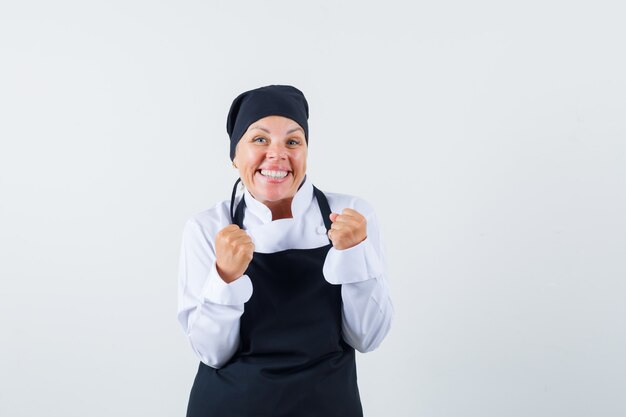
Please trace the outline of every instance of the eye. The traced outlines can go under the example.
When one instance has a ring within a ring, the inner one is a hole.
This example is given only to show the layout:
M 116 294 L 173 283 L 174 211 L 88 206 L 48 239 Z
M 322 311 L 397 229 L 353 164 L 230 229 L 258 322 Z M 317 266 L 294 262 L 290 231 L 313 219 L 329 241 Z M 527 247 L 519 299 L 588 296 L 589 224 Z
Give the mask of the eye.
M 257 137 L 253 139 L 252 142 L 256 142 L 261 143 L 267 142 L 267 139 L 263 137 Z
M 300 141 L 299 140 L 291 139 L 287 141 L 287 144 L 290 145 L 296 145 L 300 144 Z

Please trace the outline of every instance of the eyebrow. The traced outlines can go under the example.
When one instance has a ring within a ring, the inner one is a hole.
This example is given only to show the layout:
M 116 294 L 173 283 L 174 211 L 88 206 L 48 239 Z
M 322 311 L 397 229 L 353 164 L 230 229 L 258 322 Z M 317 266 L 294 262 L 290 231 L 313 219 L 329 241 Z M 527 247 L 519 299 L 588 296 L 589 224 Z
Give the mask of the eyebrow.
M 270 131 L 262 127 L 258 126 L 251 126 L 250 129 L 258 129 L 263 131 L 269 134 L 270 132 Z M 303 132 L 301 133 L 304 133 L 304 131 L 301 127 L 297 127 L 292 129 L 291 129 L 286 133 L 289 134 L 290 134 L 299 130 Z

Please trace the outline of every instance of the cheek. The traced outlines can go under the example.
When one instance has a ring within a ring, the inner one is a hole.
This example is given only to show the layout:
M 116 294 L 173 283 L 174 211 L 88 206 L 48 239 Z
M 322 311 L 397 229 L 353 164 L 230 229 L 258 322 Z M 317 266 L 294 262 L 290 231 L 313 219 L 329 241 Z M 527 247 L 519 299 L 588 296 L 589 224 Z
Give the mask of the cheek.
M 296 157 L 296 163 L 298 167 L 302 170 L 305 170 L 306 168 L 307 156 L 306 154 L 301 154 Z
M 241 154 L 242 167 L 246 166 L 245 167 L 250 170 L 256 170 L 256 167 L 263 161 L 263 157 L 260 152 L 256 152 L 252 149 L 249 150 L 247 150 Z

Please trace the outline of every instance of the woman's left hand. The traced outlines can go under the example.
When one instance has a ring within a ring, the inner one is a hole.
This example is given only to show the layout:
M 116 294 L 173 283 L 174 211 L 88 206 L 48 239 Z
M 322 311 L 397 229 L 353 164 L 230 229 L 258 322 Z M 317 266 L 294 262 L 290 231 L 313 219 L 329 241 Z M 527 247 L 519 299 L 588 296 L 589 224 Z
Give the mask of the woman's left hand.
M 332 223 L 331 228 L 328 232 L 328 236 L 332 243 L 334 248 L 340 250 L 347 249 L 357 245 L 366 239 L 367 235 L 367 222 L 365 217 L 355 210 L 346 207 L 341 214 L 333 213 L 330 214 L 330 219 Z

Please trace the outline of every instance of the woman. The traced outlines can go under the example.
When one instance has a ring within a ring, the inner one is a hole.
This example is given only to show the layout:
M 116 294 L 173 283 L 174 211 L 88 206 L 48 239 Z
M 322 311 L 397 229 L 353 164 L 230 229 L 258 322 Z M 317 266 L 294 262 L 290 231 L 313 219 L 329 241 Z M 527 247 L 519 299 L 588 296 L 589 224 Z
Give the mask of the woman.
M 364 352 L 374 350 L 388 333 L 393 312 L 386 281 L 382 244 L 374 213 L 366 201 L 346 195 L 319 191 L 306 176 L 308 141 L 308 103 L 300 90 L 290 86 L 271 85 L 242 93 L 232 102 L 227 121 L 227 131 L 231 139 L 230 156 L 245 187 L 243 195 L 236 198 L 236 181 L 231 199 L 195 215 L 186 223 L 181 250 L 178 318 L 200 362 L 189 400 L 187 416 L 292 416 L 296 417 L 317 416 L 362 416 L 355 366 L 355 349 Z

